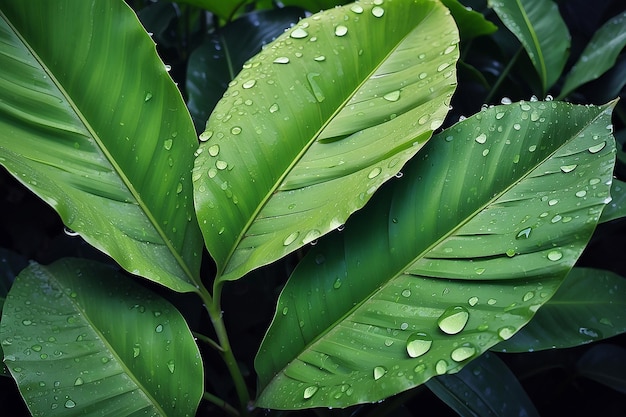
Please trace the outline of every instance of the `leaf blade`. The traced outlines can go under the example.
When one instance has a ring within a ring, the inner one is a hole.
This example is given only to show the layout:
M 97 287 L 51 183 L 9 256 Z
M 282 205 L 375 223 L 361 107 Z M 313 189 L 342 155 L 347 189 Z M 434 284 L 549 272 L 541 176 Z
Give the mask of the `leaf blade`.
M 218 265 L 220 280 L 237 279 L 250 270 L 282 257 L 344 223 L 350 214 L 365 204 L 377 187 L 398 172 L 403 163 L 422 146 L 447 113 L 449 100 L 456 84 L 454 64 L 458 56 L 458 39 L 454 23 L 442 5 L 426 1 L 388 3 L 383 8 L 368 2 L 333 9 L 305 20 L 278 39 L 244 67 L 214 111 L 201 138 L 209 141 L 202 144 L 194 169 L 195 201 L 206 245 Z M 441 37 L 435 49 L 420 42 L 435 37 Z M 376 40 L 375 44 L 360 43 L 367 32 Z M 334 209 L 321 215 L 320 206 Z M 442 26 L 449 30 L 441 35 Z
M 189 173 L 197 141 L 191 122 L 181 98 L 156 53 L 153 43 L 131 10 L 121 2 L 110 7 L 102 2 L 82 3 L 75 9 L 73 1 L 65 2 L 65 7 L 53 7 L 49 2 L 9 2 L 2 12 L 0 23 L 3 36 L 7 39 L 0 56 L 4 70 L 0 86 L 1 163 L 21 182 L 55 209 L 68 227 L 77 232 L 91 244 L 111 256 L 127 270 L 179 291 L 194 291 L 198 282 L 201 239 L 191 204 L 192 185 Z M 81 42 L 73 42 L 76 33 L 66 30 L 78 21 Z M 38 18 L 50 20 L 46 25 L 38 25 Z M 99 24 L 92 24 L 95 15 Z M 119 68 L 119 73 L 108 69 Z
M 260 377 L 259 406 L 279 408 L 305 408 L 326 405 L 340 407 L 379 400 L 419 384 L 436 375 L 455 372 L 490 346 L 512 336 L 554 292 L 589 240 L 606 199 L 614 161 L 614 141 L 607 127 L 611 105 L 590 109 L 561 103 L 519 103 L 483 111 L 435 136 L 405 169 L 404 176 L 392 186 L 382 188 L 379 195 L 347 225 L 343 232 L 323 239 L 303 259 L 281 293 L 274 318 L 254 363 Z M 580 201 L 576 190 L 589 188 L 590 179 L 601 193 Z M 580 157 L 575 168 L 584 176 L 571 175 L 569 163 Z M 566 127 L 556 121 L 569 118 L 580 124 Z M 421 351 L 411 343 L 414 337 L 423 339 Z M 601 154 L 593 153 L 598 143 L 603 143 Z M 565 213 L 572 218 L 564 222 Z

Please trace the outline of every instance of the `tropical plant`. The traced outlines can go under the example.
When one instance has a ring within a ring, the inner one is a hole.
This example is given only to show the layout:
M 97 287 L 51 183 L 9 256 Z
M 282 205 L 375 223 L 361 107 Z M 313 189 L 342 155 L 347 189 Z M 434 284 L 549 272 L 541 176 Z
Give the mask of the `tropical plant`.
M 538 414 L 506 353 L 580 347 L 626 332 L 624 269 L 601 256 L 585 263 L 581 255 L 600 242 L 623 242 L 623 233 L 608 233 L 626 217 L 622 143 L 626 140 L 623 104 L 616 99 L 624 87 L 625 14 L 608 7 L 587 38 L 571 35 L 573 26 L 550 0 L 469 2 L 478 13 L 453 0 L 367 0 L 336 7 L 334 1 L 291 1 L 281 8 L 267 1 L 211 1 L 160 2 L 0 0 L 0 162 L 19 183 L 10 190 L 30 190 L 54 210 L 55 235 L 64 227 L 61 252 L 47 257 L 16 246 L 3 251 L 1 342 L 7 380 L 16 385 L 31 415 L 156 415 L 255 414 L 262 410 L 312 409 L 317 413 L 386 413 L 401 407 L 424 386 L 460 415 Z M 575 362 L 579 374 L 625 393 L 623 346 L 596 343 Z

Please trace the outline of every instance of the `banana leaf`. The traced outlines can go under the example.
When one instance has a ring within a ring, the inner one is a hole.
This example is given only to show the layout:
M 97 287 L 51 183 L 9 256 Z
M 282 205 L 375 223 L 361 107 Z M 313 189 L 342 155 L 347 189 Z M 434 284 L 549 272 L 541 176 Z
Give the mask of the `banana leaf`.
M 199 275 L 202 242 L 193 207 L 190 173 L 197 141 L 192 123 L 181 96 L 156 53 L 155 46 L 131 9 L 122 2 L 69 0 L 51 2 L 39 0 L 25 2 L 18 0 L 2 0 L 0 15 L 0 68 L 0 162 L 16 178 L 55 209 L 67 227 L 81 235 L 87 242 L 111 256 L 125 269 L 178 291 L 195 291 L 200 282 Z
M 299 264 L 280 295 L 275 316 L 256 357 L 255 366 L 260 379 L 257 406 L 284 409 L 324 406 L 339 407 L 380 400 L 421 384 L 434 376 L 455 372 L 494 345 L 513 336 L 554 293 L 587 244 L 607 200 L 615 161 L 615 147 L 610 120 L 613 103 L 599 107 L 550 102 L 523 102 L 487 109 L 437 134 L 403 170 L 403 176 L 379 191 L 373 200 L 347 223 L 344 230 L 319 241 Z
M 403 164 L 417 152 L 443 122 L 456 84 L 455 64 L 458 58 L 458 32 L 448 10 L 438 2 L 418 0 L 414 1 L 387 1 L 382 5 L 369 1 L 332 9 L 304 19 L 245 64 L 213 111 L 203 132 L 193 173 L 195 205 L 206 246 L 218 265 L 218 280 L 235 280 L 251 270 L 276 260 L 344 224 L 350 214 L 364 206 L 376 189 L 400 170 Z

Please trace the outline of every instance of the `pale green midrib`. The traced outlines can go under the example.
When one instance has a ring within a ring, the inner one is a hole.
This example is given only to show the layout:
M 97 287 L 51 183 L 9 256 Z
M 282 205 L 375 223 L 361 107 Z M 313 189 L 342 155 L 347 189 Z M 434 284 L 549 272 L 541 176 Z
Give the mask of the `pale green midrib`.
M 232 257 L 254 222 L 273 196 L 275 192 L 279 191 L 281 185 L 297 164 L 304 156 L 322 132 L 347 104 L 350 100 L 363 86 L 380 67 L 397 49 L 416 28 L 426 20 L 435 9 L 434 6 L 420 21 L 415 23 L 411 30 L 407 31 L 406 35 L 396 43 L 384 57 L 354 89 L 352 93 L 343 102 L 338 105 L 336 110 L 332 113 L 317 131 L 312 136 L 310 140 L 294 158 L 292 162 L 288 165 L 281 176 L 276 181 L 265 196 L 260 202 L 238 235 L 224 261 L 223 265 L 219 265 L 217 275 L 218 279 L 228 275 L 246 265 L 246 263 L 236 266 L 224 276 L 224 271 L 228 269 L 228 265 Z
M 572 134 L 569 139 L 555 148 L 555 150 L 542 160 L 537 162 L 533 167 L 528 168 L 527 172 L 511 185 L 507 187 L 501 192 L 493 196 L 485 203 L 472 213 L 467 216 L 465 220 L 461 222 L 455 227 L 434 242 L 403 267 L 398 269 L 399 271 L 388 279 L 374 291 L 367 296 L 360 302 L 353 306 L 342 316 L 326 328 L 317 336 L 305 345 L 294 359 L 298 358 L 302 353 L 308 350 L 332 330 L 343 322 L 356 311 L 366 304 L 376 295 L 384 291 L 386 287 L 400 276 L 415 263 L 426 256 L 431 250 L 452 235 L 462 227 L 473 219 L 479 213 L 519 183 L 528 178 L 531 172 L 553 157 L 553 155 L 570 142 L 571 138 L 575 138 L 590 125 L 603 115 L 604 109 L 597 115 L 577 131 L 577 134 Z M 291 362 L 285 365 L 268 380 L 267 387 L 281 374 L 281 371 L 289 366 Z M 602 105 L 597 108 L 602 108 Z
M 143 200 L 129 179 L 115 160 L 86 119 L 65 89 L 40 56 L 31 48 L 30 44 L 14 26 L 4 13 L 0 9 L 0 14 L 26 49 L 30 52 L 31 56 L 38 62 L 42 69 L 50 78 L 50 80 L 61 93 L 98 146 L 98 147 L 112 167 L 135 200 L 142 211 L 146 215 L 165 245 L 187 277 L 189 283 L 196 284 L 195 278 L 189 267 L 182 257 L 174 247 L 164 231 L 160 226 L 156 219 Z
M 520 0 L 516 0 L 516 4 L 517 4 L 531 36 L 531 38 L 535 47 L 542 77 L 542 85 L 544 92 L 547 88 L 547 70 L 544 58 L 543 51 L 542 51 L 533 26 L 528 18 L 526 11 L 521 4 Z
M 125 373 L 135 384 L 138 388 L 147 398 L 161 414 L 163 416 L 167 416 L 167 414 L 160 404 L 136 377 L 125 364 L 125 363 L 110 344 L 104 335 L 90 319 L 86 311 L 82 309 L 78 301 L 67 295 L 65 291 L 61 291 L 63 297 L 73 305 L 76 311 L 81 313 L 81 317 L 88 325 L 93 332 L 97 334 L 102 344 L 113 356 Z M 66 287 L 56 279 L 54 274 L 50 273 L 46 268 L 36 264 L 36 267 L 47 275 L 49 279 L 57 284 L 57 288 L 61 289 Z

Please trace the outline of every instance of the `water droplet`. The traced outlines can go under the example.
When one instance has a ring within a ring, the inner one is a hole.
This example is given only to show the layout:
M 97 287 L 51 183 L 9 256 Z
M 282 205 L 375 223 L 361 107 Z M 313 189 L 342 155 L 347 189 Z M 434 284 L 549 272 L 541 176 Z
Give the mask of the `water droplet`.
M 376 167 L 370 171 L 367 178 L 372 179 L 378 176 L 382 171 L 383 170 L 379 167 Z
M 461 362 L 466 360 L 470 358 L 476 354 L 476 348 L 470 344 L 467 343 L 460 346 L 452 351 L 450 357 L 456 362 Z
M 376 6 L 374 7 L 373 7 L 371 12 L 375 17 L 379 18 L 383 16 L 385 11 L 384 10 L 382 7 Z
M 547 258 L 552 261 L 556 261 L 560 260 L 563 256 L 562 252 L 561 252 L 557 250 L 553 250 L 549 252 L 548 251 Z
M 448 46 L 444 51 L 444 55 L 450 54 L 452 52 L 456 49 L 456 45 L 450 45 L 452 46 Z
M 321 232 L 319 230 L 315 229 L 311 229 L 311 230 L 307 232 L 302 241 L 305 244 L 309 243 L 315 240 L 321 236 Z
M 64 405 L 66 409 L 67 408 L 71 408 L 70 409 L 75 407 L 76 405 L 76 404 L 73 400 L 69 399 L 68 398 Z
M 406 348 L 407 352 L 410 357 L 415 358 L 423 355 L 428 352 L 431 347 L 433 341 L 427 333 L 422 332 L 418 332 L 410 335 L 407 340 Z
M 519 131 L 521 129 L 521 125 L 517 123 L 513 125 L 514 130 Z
M 516 239 L 520 239 L 525 238 L 523 239 L 528 239 L 531 233 L 532 229 L 533 228 L 529 227 L 522 230 L 516 235 Z
M 279 57 L 274 60 L 273 63 L 280 64 L 286 64 L 290 62 L 289 58 L 287 57 L 281 56 L 283 57 Z
M 183 188 L 183 187 L 182 183 L 178 183 L 177 186 L 176 193 L 179 194 L 182 192 Z
M 292 38 L 299 39 L 307 38 L 308 34 L 303 28 L 299 27 L 296 27 L 291 33 L 290 35 Z
M 409 327 L 408 323 L 407 322 L 403 322 L 402 324 L 401 322 L 400 329 L 404 331 L 405 330 Z
M 270 106 L 269 111 L 270 113 L 274 113 L 278 111 L 279 109 L 279 107 L 277 103 L 275 103 Z
M 531 145 L 531 147 L 530 145 L 528 149 L 529 151 L 530 152 L 534 152 L 536 150 L 537 146 L 535 145 Z
M 407 297 L 407 298 L 411 296 L 411 290 L 409 289 L 404 289 L 401 294 L 402 294 L 403 297 Z
M 355 4 L 351 6 L 350 10 L 354 12 L 355 13 L 359 14 L 363 13 L 363 9 L 364 10 L 360 5 L 356 4 Z
M 341 287 L 342 283 L 342 282 L 340 278 L 337 278 L 333 284 L 333 288 L 335 289 L 339 289 Z
M 172 139 L 168 139 L 164 141 L 164 149 L 169 150 L 171 149 L 173 144 L 173 140 Z
M 153 96 L 151 92 L 146 92 L 144 99 L 144 102 L 147 102 L 152 99 Z
M 578 166 L 574 164 L 572 165 L 565 165 L 560 167 L 561 171 L 565 173 L 568 173 L 574 170 L 574 169 Z
M 305 400 L 309 399 L 318 392 L 318 387 L 316 386 L 308 386 L 304 391 L 303 397 Z
M 484 156 L 487 156 L 490 151 L 489 149 L 485 149 L 482 151 L 482 155 Z
M 387 369 L 382 366 L 376 366 L 373 370 L 374 381 L 375 380 L 377 380 L 384 376 L 387 372 Z
M 40 352 L 42 350 L 42 346 L 38 344 L 34 344 L 36 345 L 31 346 L 31 349 L 36 352 Z
M 503 118 L 505 114 L 504 112 L 497 112 L 496 115 L 496 119 L 499 120 Z
M 470 306 L 474 306 L 478 303 L 479 299 L 477 296 L 473 296 L 468 299 L 468 303 Z
M 288 307 L 284 307 L 282 310 L 282 315 L 284 315 L 284 316 L 288 314 Z
M 464 307 L 460 306 L 454 306 L 452 307 L 448 307 L 442 314 L 437 321 L 439 327 L 444 333 L 451 334 L 456 334 L 462 331 L 469 319 L 469 312 Z
M 588 151 L 593 154 L 600 152 L 606 145 L 606 142 L 603 142 L 588 148 Z
M 436 363 L 435 368 L 436 372 L 438 375 L 442 375 L 446 373 L 447 371 L 447 363 L 445 360 L 441 359 Z
M 79 386 L 84 384 L 83 378 L 79 377 L 75 379 L 74 386 Z
M 209 140 L 212 136 L 213 135 L 213 131 L 203 131 L 199 136 L 200 141 L 205 142 Z
M 485 268 L 475 268 L 475 271 L 477 275 L 481 275 L 485 272 Z
M 163 326 L 164 325 L 160 324 L 155 327 L 155 332 L 157 333 L 161 333 L 163 330 Z
M 347 34 L 348 30 L 348 29 L 346 26 L 342 25 L 338 25 L 335 29 L 335 35 L 339 37 L 345 36 Z
M 211 168 L 208 170 L 208 174 L 209 178 L 214 178 L 217 174 L 217 170 L 215 168 Z
M 226 169 L 228 167 L 228 163 L 225 161 L 221 160 L 217 160 L 215 164 L 217 169 L 222 170 Z
M 314 58 L 315 61 L 320 62 L 325 61 L 325 59 L 326 59 L 324 55 L 320 55 L 315 57 Z
M 251 88 L 256 84 L 256 80 L 252 79 L 247 81 L 242 84 L 242 88 L 246 89 L 250 89 Z
M 487 304 L 490 305 L 495 305 L 497 302 L 497 300 L 493 298 L 489 298 L 491 299 L 488 299 Z
M 167 363 L 167 365 L 169 372 L 173 374 L 175 369 L 175 365 L 174 360 L 169 360 Z
M 135 358 L 139 356 L 141 352 L 140 351 L 140 346 L 139 344 L 135 344 L 133 348 L 133 358 Z
M 507 256 L 511 258 L 515 256 L 516 254 L 516 253 L 515 249 L 508 249 L 505 253 Z
M 241 127 L 237 126 L 235 126 L 231 129 L 231 133 L 234 135 L 237 135 L 241 133 L 242 131 Z
M 577 197 L 581 198 L 586 196 L 587 192 L 586 190 L 580 190 L 575 193 L 576 197 Z
M 551 219 L 551 223 L 553 223 L 553 224 L 558 222 L 561 221 L 562 217 L 563 216 L 556 214 L 558 215 L 556 215 Z
M 523 297 L 523 301 L 526 302 L 530 300 L 535 296 L 534 292 L 530 291 L 528 291 Z
M 487 138 L 485 134 L 483 133 L 476 137 L 475 140 L 478 143 L 483 144 L 485 143 Z
M 400 97 L 400 91 L 398 90 L 385 94 L 383 97 L 385 100 L 393 102 L 398 101 Z
M 29 326 L 33 323 L 31 322 L 33 321 L 29 320 L 26 319 L 22 321 L 22 324 L 25 326 Z
M 507 340 L 512 337 L 515 333 L 515 328 L 511 326 L 504 326 L 498 330 L 498 335 L 501 339 L 506 340 Z
M 425 371 L 426 367 L 426 365 L 422 363 L 420 364 L 419 364 L 414 368 L 414 372 L 417 373 L 421 373 Z
M 308 73 L 307 75 L 307 79 L 313 91 L 313 93 L 315 97 L 318 102 L 322 102 L 325 100 L 325 96 L 323 91 L 315 79 L 321 75 L 318 73 Z
M 290 234 L 284 239 L 283 244 L 285 246 L 287 246 L 293 243 L 297 238 L 299 234 L 299 232 L 294 232 Z

